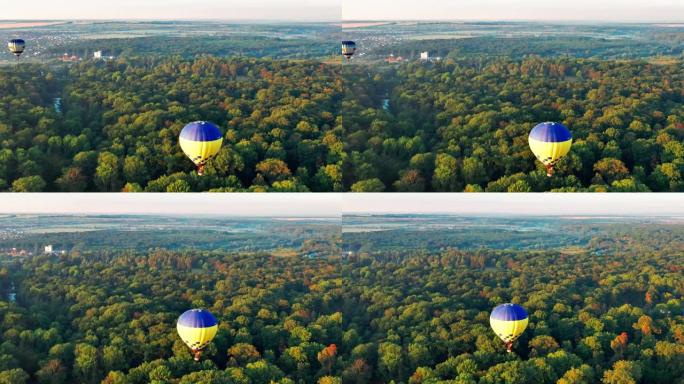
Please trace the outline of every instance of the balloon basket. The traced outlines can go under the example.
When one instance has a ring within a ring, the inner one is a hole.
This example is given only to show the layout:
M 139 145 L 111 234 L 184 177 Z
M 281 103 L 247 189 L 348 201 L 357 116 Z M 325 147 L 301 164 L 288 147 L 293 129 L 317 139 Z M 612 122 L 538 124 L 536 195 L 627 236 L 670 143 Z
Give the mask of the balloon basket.
M 554 169 L 553 166 L 545 166 L 547 171 L 547 177 L 553 177 L 554 173 Z

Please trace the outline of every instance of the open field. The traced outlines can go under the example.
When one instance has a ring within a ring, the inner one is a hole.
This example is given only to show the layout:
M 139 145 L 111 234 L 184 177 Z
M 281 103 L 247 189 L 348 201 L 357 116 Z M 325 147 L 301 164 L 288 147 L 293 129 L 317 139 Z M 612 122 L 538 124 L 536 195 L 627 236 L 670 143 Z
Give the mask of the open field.
M 38 27 L 52 26 L 66 23 L 61 21 L 51 22 L 4 22 L 0 21 L 0 29 L 18 29 Z
M 347 29 L 356 28 L 371 27 L 385 25 L 390 24 L 390 22 L 346 22 L 342 24 L 342 28 L 349 28 Z

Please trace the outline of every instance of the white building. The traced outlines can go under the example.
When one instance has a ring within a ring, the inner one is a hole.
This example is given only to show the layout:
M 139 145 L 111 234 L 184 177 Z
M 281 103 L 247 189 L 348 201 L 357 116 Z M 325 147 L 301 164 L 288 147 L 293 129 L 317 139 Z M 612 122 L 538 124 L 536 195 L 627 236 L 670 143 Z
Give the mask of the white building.
M 430 60 L 429 52 L 425 51 L 427 52 L 421 52 L 420 57 L 421 60 Z
M 102 57 L 102 51 L 95 51 L 94 54 L 94 58 L 97 59 L 101 59 Z
M 53 253 L 53 246 L 51 245 L 46 245 L 44 248 L 44 252 L 45 254 L 49 254 Z

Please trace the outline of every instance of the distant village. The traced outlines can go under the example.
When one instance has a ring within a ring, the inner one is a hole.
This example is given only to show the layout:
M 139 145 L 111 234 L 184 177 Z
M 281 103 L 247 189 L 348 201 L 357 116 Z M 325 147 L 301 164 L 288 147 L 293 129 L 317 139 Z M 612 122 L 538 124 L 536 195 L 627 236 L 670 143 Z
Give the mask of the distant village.
M 62 57 L 59 60 L 63 62 L 78 62 L 82 60 L 82 58 L 76 55 L 72 55 L 68 53 L 64 53 Z M 103 51 L 99 50 L 101 51 L 95 51 L 92 58 L 96 60 L 112 60 L 116 57 L 112 56 L 109 56 L 103 55 Z
M 40 249 L 36 250 L 31 250 L 23 248 L 17 248 L 15 247 L 0 249 L 0 256 L 21 258 L 33 256 L 37 254 L 50 255 L 52 256 L 63 255 L 67 253 L 66 250 L 56 248 L 51 244 L 43 246 L 42 252 L 40 252 Z
M 55 59 L 53 48 L 59 46 L 68 46 L 73 42 L 79 40 L 79 38 L 68 34 L 32 34 L 27 32 L 26 35 L 30 42 L 21 58 L 46 59 Z M 61 62 L 72 63 L 81 61 L 85 58 L 81 56 L 86 53 L 80 50 L 81 55 L 71 52 L 66 52 L 61 56 L 55 58 Z M 97 60 L 111 60 L 116 57 L 107 55 L 101 49 L 92 53 L 91 58 Z M 4 49 L 0 54 L 0 60 L 14 61 L 14 57 Z M 0 30 L 0 41 L 5 41 L 14 36 L 6 30 Z
M 429 52 L 421 52 L 420 55 L 419 60 L 424 61 L 430 62 L 434 62 L 441 61 L 441 57 L 432 57 Z M 389 56 L 385 58 L 385 62 L 390 63 L 401 63 L 409 60 L 401 56 L 395 56 L 394 54 L 390 54 Z

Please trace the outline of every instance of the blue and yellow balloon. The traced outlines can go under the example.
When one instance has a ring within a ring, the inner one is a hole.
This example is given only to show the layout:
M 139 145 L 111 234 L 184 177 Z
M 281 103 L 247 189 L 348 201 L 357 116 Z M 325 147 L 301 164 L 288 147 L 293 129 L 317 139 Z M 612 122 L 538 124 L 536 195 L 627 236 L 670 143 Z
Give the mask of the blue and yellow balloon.
M 552 177 L 555 165 L 568 154 L 571 148 L 573 139 L 571 133 L 566 127 L 559 123 L 551 122 L 545 122 L 534 127 L 529 136 L 529 144 L 532 151 L 539 161 L 543 163 L 547 171 L 547 176 Z
M 17 57 L 17 58 L 21 56 L 21 55 L 24 51 L 26 45 L 24 40 L 22 39 L 13 39 L 8 42 L 8 47 L 9 51 Z
M 491 327 L 496 334 L 506 344 L 507 352 L 512 352 L 513 342 L 523 334 L 528 324 L 528 315 L 524 308 L 516 304 L 507 303 L 498 306 L 491 312 L 490 319 L 490 323 Z
M 177 330 L 180 337 L 187 346 L 191 349 L 195 361 L 199 361 L 201 357 L 201 351 L 215 338 L 218 328 L 218 322 L 214 316 L 209 312 L 203 309 L 193 309 L 185 312 L 180 316 L 177 322 Z
M 222 134 L 218 127 L 212 123 L 203 121 L 198 121 L 189 124 L 184 127 L 180 134 L 179 140 L 181 148 L 186 155 L 196 165 L 198 174 L 203 176 L 205 164 L 220 151 L 223 140 Z
M 342 54 L 344 55 L 348 62 L 349 62 L 354 55 L 356 51 L 356 43 L 353 41 L 342 41 Z

